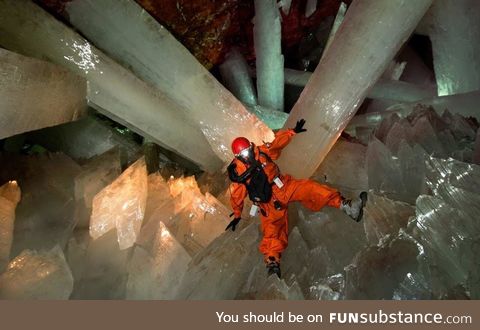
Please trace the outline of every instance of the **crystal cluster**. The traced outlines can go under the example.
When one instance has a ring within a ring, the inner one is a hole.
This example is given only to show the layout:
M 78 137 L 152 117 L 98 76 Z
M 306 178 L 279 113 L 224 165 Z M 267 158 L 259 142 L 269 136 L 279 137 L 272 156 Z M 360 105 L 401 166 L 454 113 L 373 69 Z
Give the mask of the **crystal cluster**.
M 458 114 L 462 116 L 478 118 L 478 103 L 480 99 L 480 91 L 474 91 L 474 92 L 438 97 L 430 98 L 416 102 L 406 103 L 396 103 L 378 111 L 355 116 L 350 122 L 346 129 L 347 132 L 355 135 L 356 131 L 370 128 L 371 129 L 379 125 L 381 121 L 390 116 L 395 114 L 402 118 L 407 116 L 419 106 L 430 106 L 436 111 L 438 115 L 442 115 L 445 110 L 449 110 L 452 114 Z
M 3 166 L 0 170 L 0 176 L 2 180 L 16 180 L 22 192 L 22 200 L 17 206 L 15 213 L 14 240 L 12 245 L 11 256 L 15 256 L 25 249 L 36 250 L 50 249 L 57 245 L 65 247 L 78 220 L 75 214 L 74 179 L 81 171 L 81 167 L 70 158 L 60 153 L 46 153 L 39 155 L 26 155 L 0 154 L 0 162 Z
M 169 229 L 169 230 L 192 256 L 199 252 L 224 231 L 228 222 L 230 211 L 214 197 L 207 192 L 204 196 L 198 187 L 194 177 L 172 179 L 168 183 L 170 189 L 170 193 L 173 198 L 169 199 L 166 204 L 156 203 L 156 205 L 162 205 L 163 210 L 157 210 L 148 221 L 158 224 L 161 220 Z M 173 213 L 167 213 L 165 209 L 173 206 Z
M 418 195 L 426 192 L 425 177 L 425 165 L 423 161 L 426 155 L 443 158 L 452 157 L 464 162 L 472 162 L 476 132 L 479 124 L 474 120 L 446 111 L 440 117 L 431 107 L 417 106 L 413 112 L 405 118 L 401 118 L 394 113 L 384 119 L 375 130 L 367 147 L 367 167 L 369 188 L 382 193 L 394 199 L 414 203 Z
M 53 300 L 68 299 L 73 289 L 73 278 L 70 270 L 66 262 L 61 248 L 57 246 L 48 251 L 39 251 L 25 250 L 10 262 L 5 272 L 0 275 L 0 299 L 40 299 Z
M 180 280 L 187 270 L 191 257 L 179 242 L 174 237 L 163 223 L 159 222 L 157 231 L 153 239 L 153 243 L 149 250 L 141 245 L 136 246 L 134 250 L 133 255 L 129 262 L 129 276 L 127 284 L 127 299 L 175 299 Z
M 216 239 L 203 250 L 194 257 L 187 270 L 182 280 L 177 298 L 182 299 L 204 300 L 221 299 L 234 299 L 241 289 L 246 279 L 251 271 L 261 258 L 258 254 L 257 249 L 257 244 L 259 240 L 258 224 L 254 223 L 250 223 L 245 227 L 240 227 L 234 232 L 226 232 Z
M 128 277 L 128 261 L 133 248 L 121 249 L 118 240 L 118 236 L 116 228 L 115 228 L 102 236 L 96 239 L 89 237 L 88 232 L 79 231 L 69 242 L 67 258 L 72 271 L 75 271 L 74 275 L 75 283 L 71 299 L 125 299 L 126 295 L 126 288 Z
M 60 22 L 32 2 L 6 0 L 1 2 L 0 19 L 0 44 L 7 49 L 38 58 L 45 58 L 85 78 L 88 84 L 87 93 L 88 103 L 96 110 L 138 133 L 149 138 L 168 149 L 174 150 L 183 156 L 204 168 L 212 171 L 221 168 L 222 162 L 215 154 L 198 125 L 191 122 L 182 106 L 173 100 L 169 95 L 139 78 L 95 47 L 78 33 Z M 208 106 L 198 107 L 198 101 L 193 106 L 203 114 L 205 109 L 218 108 L 212 104 L 225 104 L 229 98 L 236 101 L 228 103 L 227 109 L 231 111 L 241 111 L 242 105 L 224 88 L 219 93 L 205 92 L 205 95 L 215 95 L 215 99 Z M 198 84 L 190 79 L 192 75 L 189 73 L 187 81 L 192 83 L 172 81 L 172 76 L 166 77 L 168 86 L 181 86 L 193 91 L 198 89 Z M 270 131 L 244 109 L 248 127 L 265 128 Z M 108 9 L 101 12 L 101 23 L 103 28 L 114 26 L 111 24 L 104 25 L 106 12 L 113 13 L 112 7 L 119 1 L 109 1 Z M 222 135 L 218 136 L 219 132 L 214 125 L 211 130 L 218 141 L 231 139 Z M 131 15 L 130 11 L 126 11 L 127 18 L 142 18 L 142 11 L 138 8 L 140 15 Z M 207 72 L 203 67 L 198 79 L 203 82 L 203 77 Z M 166 67 L 176 71 L 179 66 L 166 63 Z M 165 59 L 163 55 L 159 57 L 155 51 L 151 58 Z M 126 20 L 122 17 L 118 22 L 124 28 Z M 114 32 L 114 41 L 120 35 L 126 36 L 122 33 Z M 86 18 L 93 17 L 93 11 L 82 17 Z M 91 2 L 77 1 L 85 5 L 94 4 Z M 113 41 L 116 46 L 126 44 Z M 222 94 L 226 100 L 217 100 Z M 105 34 L 94 33 L 97 38 Z M 128 49 L 141 49 L 130 45 Z M 131 6 L 137 6 L 134 2 L 128 1 Z M 95 4 L 106 4 L 105 0 Z M 147 65 L 147 72 L 152 72 Z M 218 117 L 218 112 L 212 116 Z M 93 26 L 89 21 L 88 26 Z

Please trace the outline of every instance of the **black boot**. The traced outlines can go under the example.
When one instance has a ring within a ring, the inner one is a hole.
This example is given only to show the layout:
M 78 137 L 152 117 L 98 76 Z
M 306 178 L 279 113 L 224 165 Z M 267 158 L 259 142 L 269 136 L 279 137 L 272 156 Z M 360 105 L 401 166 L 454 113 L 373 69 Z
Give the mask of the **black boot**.
M 277 278 L 281 278 L 281 273 L 280 266 L 279 262 L 276 261 L 274 257 L 269 257 L 268 261 L 266 265 L 267 271 L 267 277 L 273 274 L 275 274 L 279 277 Z
M 357 222 L 361 222 L 363 215 L 363 209 L 366 204 L 367 200 L 367 191 L 366 193 L 365 191 L 360 193 L 359 198 L 353 199 L 355 200 L 346 199 L 342 201 L 340 208 L 343 211 L 354 220 Z

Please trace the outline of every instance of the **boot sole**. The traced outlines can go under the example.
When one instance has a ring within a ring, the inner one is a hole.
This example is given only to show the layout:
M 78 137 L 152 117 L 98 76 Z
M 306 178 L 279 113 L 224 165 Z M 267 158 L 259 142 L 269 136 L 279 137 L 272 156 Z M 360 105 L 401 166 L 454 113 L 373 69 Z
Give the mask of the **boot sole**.
M 362 205 L 359 214 L 355 220 L 356 222 L 360 222 L 362 220 L 363 214 L 363 209 L 366 204 L 367 200 L 368 200 L 368 196 L 367 192 L 363 191 L 365 192 L 361 192 L 359 196 L 362 202 Z

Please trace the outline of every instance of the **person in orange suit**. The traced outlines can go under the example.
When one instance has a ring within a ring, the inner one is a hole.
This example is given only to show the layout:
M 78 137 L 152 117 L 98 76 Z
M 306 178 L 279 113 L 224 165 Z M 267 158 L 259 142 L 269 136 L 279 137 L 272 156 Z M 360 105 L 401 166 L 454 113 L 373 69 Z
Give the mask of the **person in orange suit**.
M 280 131 L 276 133 L 274 141 L 257 146 L 244 137 L 238 137 L 232 143 L 232 150 L 235 157 L 228 167 L 228 173 L 231 181 L 230 190 L 231 196 L 230 200 L 234 218 L 225 229 L 234 231 L 240 220 L 244 204 L 244 200 L 248 195 L 254 204 L 252 208 L 260 209 L 261 215 L 261 229 L 263 236 L 259 248 L 264 257 L 268 275 L 275 274 L 281 277 L 280 265 L 281 255 L 288 245 L 288 228 L 287 207 L 289 202 L 301 202 L 303 206 L 314 211 L 319 211 L 325 206 L 339 208 L 357 222 L 361 220 L 367 197 L 366 192 L 362 192 L 359 198 L 354 200 L 346 199 L 335 189 L 312 180 L 304 179 L 296 179 L 287 174 L 280 173 L 279 168 L 274 161 L 280 157 L 282 149 L 287 146 L 295 135 L 307 131 L 304 127 L 305 120 L 300 119 L 294 128 Z

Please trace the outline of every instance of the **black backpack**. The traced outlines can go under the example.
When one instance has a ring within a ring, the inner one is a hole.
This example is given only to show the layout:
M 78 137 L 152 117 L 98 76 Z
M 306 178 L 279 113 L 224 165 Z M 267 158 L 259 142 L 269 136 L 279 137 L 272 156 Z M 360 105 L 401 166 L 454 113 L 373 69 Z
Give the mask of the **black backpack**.
M 256 161 L 241 175 L 238 175 L 235 170 L 235 165 L 233 162 L 229 165 L 228 170 L 229 176 L 231 181 L 244 184 L 246 186 L 250 200 L 254 202 L 258 202 L 263 203 L 269 202 L 272 196 L 272 184 L 268 182 L 268 178 L 260 162 Z M 265 153 L 260 152 L 260 154 L 271 160 Z M 248 178 L 251 180 L 247 183 Z

